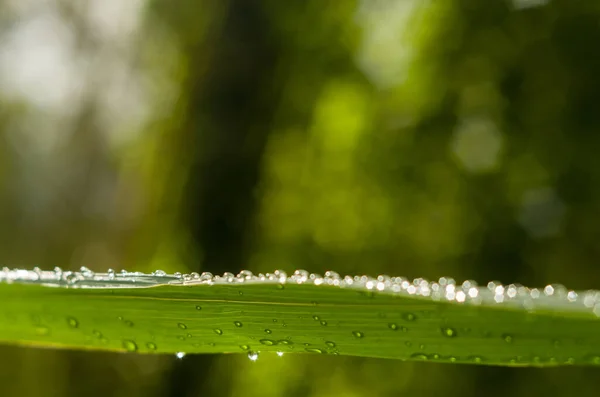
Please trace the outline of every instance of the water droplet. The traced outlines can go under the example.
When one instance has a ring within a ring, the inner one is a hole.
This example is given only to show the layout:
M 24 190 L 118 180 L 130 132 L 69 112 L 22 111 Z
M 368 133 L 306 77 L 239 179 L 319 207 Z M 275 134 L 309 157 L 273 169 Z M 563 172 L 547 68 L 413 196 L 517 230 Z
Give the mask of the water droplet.
M 128 340 L 123 340 L 122 345 L 125 350 L 129 352 L 135 352 L 138 350 L 138 346 L 137 345 L 134 341 Z
M 177 324 L 180 329 L 187 329 L 187 326 L 183 323 L 179 323 Z
M 198 311 L 202 310 L 202 307 L 200 305 L 196 305 L 195 307 L 197 311 L 198 309 Z
M 216 328 L 212 330 L 218 335 L 222 335 L 223 333 L 224 332 L 220 329 Z
M 67 320 L 67 324 L 72 328 L 78 328 L 79 324 L 78 320 L 72 317 L 68 317 Z
M 273 332 L 269 329 L 265 329 L 264 331 L 266 334 L 270 334 Z
M 322 320 L 321 319 L 320 324 L 323 326 L 327 326 L 328 323 L 326 321 Z
M 388 327 L 393 330 L 398 330 L 398 325 L 394 323 L 390 323 L 389 322 Z
M 312 320 L 319 321 L 320 319 L 320 317 L 316 315 L 315 315 L 311 317 L 314 319 Z
M 68 285 L 69 284 L 74 284 L 78 282 L 79 280 L 78 275 L 75 273 L 69 271 L 65 273 L 65 279 Z
M 422 353 L 415 353 L 410 356 L 411 359 L 423 361 L 427 361 L 429 358 L 426 354 Z
M 157 270 L 153 272 L 153 274 L 154 276 L 163 277 L 167 275 L 167 273 L 165 271 L 161 270 Z
M 277 341 L 277 344 L 286 345 L 291 345 L 294 343 L 289 340 L 285 339 L 282 339 Z
M 179 359 L 181 359 L 185 357 L 186 353 L 184 352 L 177 352 L 176 354 L 176 358 Z
M 600 356 L 596 355 L 591 355 L 586 357 L 586 361 L 592 364 L 596 365 L 600 365 Z
M 41 336 L 46 336 L 50 334 L 50 330 L 48 327 L 44 326 L 39 326 L 35 328 L 35 331 L 36 335 Z
M 84 277 L 85 278 L 93 278 L 95 275 L 95 273 L 86 267 L 85 266 L 81 266 L 83 267 L 80 267 L 80 271 Z
M 250 349 L 251 348 L 247 345 L 242 345 L 238 346 L 243 350 L 246 351 Z
M 247 357 L 252 361 L 256 361 L 258 359 L 259 355 L 259 353 L 257 352 L 249 351 Z
M 457 333 L 455 329 L 447 327 L 441 329 L 442 334 L 447 337 L 456 337 L 457 335 Z
M 127 326 L 132 327 L 134 326 L 134 323 L 133 322 L 129 320 L 125 320 L 124 322 Z
M 470 356 L 466 358 L 468 359 L 467 360 L 471 361 L 475 363 L 481 363 L 483 361 L 482 357 L 478 356 Z
M 403 326 L 401 326 L 400 329 L 402 332 L 408 332 L 408 328 L 407 328 Z
M 281 357 L 285 354 L 283 352 L 279 351 L 277 351 L 276 354 L 280 357 Z
M 274 324 L 275 323 L 279 321 L 277 319 L 273 319 Z
M 185 341 L 185 337 L 183 336 L 178 336 L 177 339 L 181 341 Z
M 311 353 L 324 354 L 327 352 L 323 350 L 318 348 L 305 348 L 305 351 Z
M 404 315 L 404 319 L 408 321 L 412 321 L 416 320 L 416 316 L 412 313 L 407 313 Z
M 146 347 L 150 350 L 156 350 L 157 348 L 156 344 L 152 342 L 148 342 L 147 344 L 146 342 Z
M 187 333 L 186 336 L 188 338 L 192 338 L 192 334 L 191 333 Z
M 242 322 L 238 321 L 234 321 L 234 325 L 239 328 L 243 326 Z
M 364 337 L 364 333 L 363 333 L 359 331 L 352 331 L 353 336 L 355 336 L 357 338 L 362 338 Z
M 327 341 L 326 340 L 325 345 L 330 348 L 335 348 L 336 346 L 337 345 L 333 342 L 331 341 Z
M 276 344 L 276 342 L 272 340 L 268 339 L 262 339 L 258 341 L 260 342 L 260 343 L 267 346 L 272 346 Z
M 101 332 L 97 330 L 93 330 L 92 333 L 95 337 L 99 338 L 103 338 L 101 337 L 103 336 Z
M 502 336 L 503 340 L 507 343 L 512 343 L 513 341 L 513 337 L 511 335 L 507 334 L 503 334 Z

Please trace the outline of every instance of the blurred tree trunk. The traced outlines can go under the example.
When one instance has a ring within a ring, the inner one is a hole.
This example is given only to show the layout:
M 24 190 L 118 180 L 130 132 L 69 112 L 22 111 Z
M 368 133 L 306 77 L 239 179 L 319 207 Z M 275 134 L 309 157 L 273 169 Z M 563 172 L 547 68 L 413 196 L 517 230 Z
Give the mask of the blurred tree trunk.
M 184 193 L 182 213 L 186 218 L 182 221 L 191 229 L 194 242 L 203 254 L 202 265 L 190 270 L 218 273 L 240 270 L 247 262 L 246 232 L 251 225 L 255 206 L 254 191 L 259 177 L 262 154 L 278 100 L 278 86 L 275 78 L 278 56 L 277 36 L 271 32 L 273 23 L 266 16 L 263 1 L 231 0 L 220 5 L 223 19 L 218 28 L 206 37 L 184 37 L 188 76 L 184 83 L 188 93 L 186 115 L 179 131 L 182 150 L 192 163 Z M 214 356 L 198 355 L 187 357 L 172 367 L 166 394 L 179 397 L 199 395 L 206 391 Z M 228 396 L 226 375 L 220 373 L 219 394 Z M 191 4 L 186 7 L 188 12 L 203 12 L 203 6 Z M 184 33 L 193 26 L 180 26 Z

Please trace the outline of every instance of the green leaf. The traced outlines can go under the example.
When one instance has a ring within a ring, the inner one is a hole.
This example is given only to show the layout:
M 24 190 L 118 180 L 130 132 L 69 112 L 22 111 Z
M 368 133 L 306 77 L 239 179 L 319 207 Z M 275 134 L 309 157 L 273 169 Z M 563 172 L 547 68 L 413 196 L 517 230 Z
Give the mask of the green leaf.
M 471 281 L 457 286 L 452 279 L 444 278 L 435 283 L 420 279 L 411 281 L 401 278 L 341 277 L 330 271 L 323 277 L 298 270 L 289 278 L 283 271 L 255 276 L 248 272 L 215 276 L 209 274 L 167 275 L 159 271 L 149 274 L 110 271 L 96 274 L 83 267 L 80 272 L 11 270 L 4 268 L 0 273 L 0 342 L 33 346 L 130 352 L 151 354 L 166 353 L 246 353 L 253 360 L 258 352 L 332 354 L 410 360 L 514 366 L 599 365 L 600 358 L 600 293 L 595 291 L 581 292 L 569 291 L 561 286 L 548 286 L 541 290 L 512 285 L 506 287 L 492 282 L 486 287 L 478 287 Z

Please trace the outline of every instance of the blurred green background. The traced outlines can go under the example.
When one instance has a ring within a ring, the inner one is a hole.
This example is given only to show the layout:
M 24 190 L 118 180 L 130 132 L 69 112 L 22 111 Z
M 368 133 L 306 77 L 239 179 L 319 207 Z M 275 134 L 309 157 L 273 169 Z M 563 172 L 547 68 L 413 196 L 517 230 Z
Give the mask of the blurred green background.
M 238 272 L 242 268 L 260 272 L 301 268 L 321 273 L 332 268 L 342 274 L 384 274 L 436 279 L 440 276 L 541 286 L 559 281 L 574 289 L 600 288 L 599 256 L 600 207 L 600 2 L 588 0 L 213 0 L 0 0 L 0 262 L 11 267 L 73 268 L 184 271 Z M 1 346 L 0 351 L 0 396 L 412 396 L 596 396 L 600 387 L 600 373 L 595 368 L 508 369 L 308 355 L 262 356 L 255 363 L 240 355 L 169 357 L 45 350 Z

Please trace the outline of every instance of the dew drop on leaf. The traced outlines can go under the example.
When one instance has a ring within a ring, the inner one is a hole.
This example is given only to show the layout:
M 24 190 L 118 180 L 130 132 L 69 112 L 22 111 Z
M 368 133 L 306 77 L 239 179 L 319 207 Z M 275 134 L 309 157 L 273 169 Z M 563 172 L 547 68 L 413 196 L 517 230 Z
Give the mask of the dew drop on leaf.
M 188 338 L 192 338 L 192 334 L 191 333 L 187 333 L 189 334 L 186 334 L 187 339 Z
M 180 336 L 177 337 L 177 339 L 181 341 L 185 341 L 185 337 L 180 335 Z
M 67 320 L 67 324 L 72 328 L 78 328 L 79 324 L 78 320 L 72 317 L 68 317 Z
M 179 323 L 177 324 L 180 329 L 187 329 L 187 326 L 183 323 Z
M 426 354 L 422 353 L 415 353 L 410 356 L 410 357 L 415 360 L 427 361 L 428 360 L 428 356 Z
M 179 359 L 183 359 L 181 358 L 185 357 L 186 353 L 184 352 L 177 352 L 176 354 L 176 358 Z
M 134 326 L 134 323 L 133 322 L 129 320 L 125 320 L 124 322 L 127 326 L 132 327 Z
M 507 343 L 512 343 L 513 341 L 513 337 L 511 335 L 507 334 L 503 334 L 502 336 L 503 340 Z
M 331 341 L 327 341 L 326 340 L 325 345 L 330 348 L 335 348 L 336 346 L 337 345 L 333 342 Z
M 266 334 L 270 334 L 273 332 L 269 329 L 265 329 L 264 331 Z
M 101 332 L 97 330 L 93 330 L 92 333 L 95 337 L 99 338 L 103 338 L 101 337 L 103 336 Z
M 322 320 L 321 319 L 320 324 L 323 326 L 327 326 L 328 323 L 326 321 Z
M 353 336 L 355 336 L 357 338 L 362 338 L 364 337 L 364 333 L 363 333 L 359 331 L 352 331 Z
M 481 363 L 483 361 L 482 357 L 478 356 L 471 356 L 467 358 L 468 360 L 473 362 L 476 363 Z
M 242 322 L 238 321 L 234 321 L 234 325 L 239 328 L 243 326 Z
M 456 337 L 457 335 L 457 333 L 455 329 L 447 327 L 445 327 L 441 329 L 442 334 L 447 337 Z
M 146 346 L 149 350 L 153 350 L 153 351 L 157 349 L 157 348 L 156 344 L 152 342 L 148 342 L 147 344 L 146 342 Z
M 239 347 L 243 350 L 247 351 L 248 350 L 251 348 L 247 345 L 240 345 Z
M 291 345 L 294 343 L 286 339 L 281 339 L 283 340 L 279 340 L 278 339 L 277 344 L 286 345 Z
M 315 315 L 311 317 L 314 319 L 312 320 L 319 321 L 320 319 L 320 317 L 316 315 Z
M 249 351 L 247 356 L 249 360 L 254 361 L 256 361 L 258 359 L 259 353 L 257 352 Z
M 277 351 L 276 354 L 280 357 L 281 357 L 285 354 L 283 352 L 279 351 Z
M 122 343 L 124 349 L 129 352 L 135 352 L 138 350 L 138 346 L 137 345 L 134 341 L 128 340 L 124 340 Z
M 398 325 L 394 323 L 390 323 L 389 322 L 388 327 L 393 330 L 398 330 Z
M 224 332 L 220 329 L 216 328 L 212 330 L 215 332 L 213 333 L 216 333 L 218 335 L 222 335 L 223 333 Z
M 416 320 L 416 316 L 412 313 L 406 313 L 404 316 L 404 318 L 408 321 L 412 321 Z
M 200 305 L 196 305 L 195 307 L 197 311 L 198 309 L 198 311 L 202 310 L 202 307 Z
M 595 355 L 591 355 L 591 356 L 586 357 L 586 361 L 592 364 L 596 365 L 600 365 L 600 356 Z
M 326 352 L 324 350 L 317 348 L 305 348 L 305 351 L 310 353 L 325 354 Z
M 276 344 L 276 342 L 272 340 L 268 339 L 262 339 L 258 341 L 260 342 L 260 343 L 267 346 L 272 346 Z
M 35 331 L 36 335 L 41 336 L 45 336 L 49 335 L 50 331 L 50 330 L 48 327 L 44 326 L 39 326 L 35 328 Z

